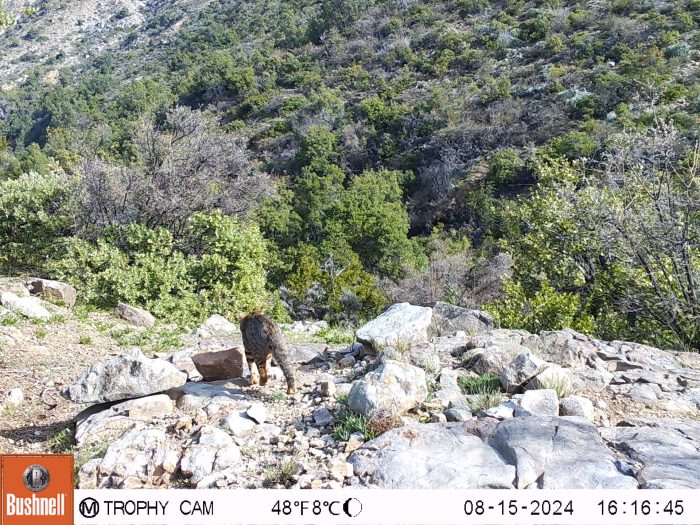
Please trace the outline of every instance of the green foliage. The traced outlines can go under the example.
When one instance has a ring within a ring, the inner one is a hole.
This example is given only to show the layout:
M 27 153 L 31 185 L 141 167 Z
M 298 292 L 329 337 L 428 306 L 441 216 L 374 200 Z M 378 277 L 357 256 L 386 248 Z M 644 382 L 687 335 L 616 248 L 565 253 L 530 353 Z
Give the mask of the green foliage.
M 522 176 L 526 163 L 522 160 L 519 152 L 513 149 L 506 149 L 496 152 L 491 158 L 489 164 L 489 179 L 493 181 L 496 186 L 508 185 L 518 181 Z
M 504 287 L 504 298 L 494 303 L 488 307 L 488 311 L 493 315 L 497 324 L 505 328 L 520 328 L 534 333 L 538 333 L 543 330 L 555 330 L 565 328 L 570 328 L 585 333 L 592 333 L 595 329 L 595 324 L 592 316 L 581 312 L 581 302 L 578 294 L 557 292 L 547 281 L 543 281 L 538 290 L 529 296 L 520 283 L 507 283 Z
M 498 376 L 493 374 L 486 374 L 475 377 L 460 376 L 458 380 L 458 384 L 464 394 L 470 394 L 470 395 L 482 393 L 500 392 L 500 380 Z
M 339 441 L 347 441 L 352 433 L 359 432 L 363 434 L 365 440 L 370 440 L 376 437 L 377 433 L 371 429 L 366 418 L 362 415 L 354 412 L 347 408 L 341 408 L 333 414 L 334 421 L 332 434 L 335 439 Z
M 58 248 L 58 242 L 68 224 L 69 220 L 64 207 L 70 190 L 66 178 L 58 173 L 44 174 L 31 173 L 22 175 L 15 179 L 0 180 L 0 244 L 3 248 L 0 252 L 0 273 L 13 275 L 22 272 L 35 272 L 43 267 L 47 259 L 55 255 Z
M 118 229 L 108 230 L 94 243 L 74 238 L 70 240 L 64 257 L 51 265 L 52 274 L 80 287 L 82 296 L 90 303 L 103 307 L 113 307 L 119 300 L 144 307 L 159 317 L 186 323 L 197 322 L 214 313 L 232 313 L 262 308 L 268 304 L 271 296 L 265 291 L 267 254 L 265 243 L 257 227 L 219 214 L 198 214 L 192 215 L 183 240 L 176 244 L 171 233 L 164 229 L 151 229 L 134 224 Z
M 572 131 L 566 135 L 552 139 L 550 146 L 554 155 L 566 158 L 572 160 L 583 158 L 592 158 L 598 149 L 597 140 L 588 133 L 576 131 Z

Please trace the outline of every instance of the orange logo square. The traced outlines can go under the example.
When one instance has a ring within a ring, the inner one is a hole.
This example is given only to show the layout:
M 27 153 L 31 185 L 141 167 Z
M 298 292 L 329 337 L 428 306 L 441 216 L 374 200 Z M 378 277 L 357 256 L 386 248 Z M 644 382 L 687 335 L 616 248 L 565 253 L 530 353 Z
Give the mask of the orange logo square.
M 0 455 L 0 494 L 2 498 L 0 502 L 0 525 L 73 525 L 73 469 L 74 462 L 73 455 L 48 455 Z

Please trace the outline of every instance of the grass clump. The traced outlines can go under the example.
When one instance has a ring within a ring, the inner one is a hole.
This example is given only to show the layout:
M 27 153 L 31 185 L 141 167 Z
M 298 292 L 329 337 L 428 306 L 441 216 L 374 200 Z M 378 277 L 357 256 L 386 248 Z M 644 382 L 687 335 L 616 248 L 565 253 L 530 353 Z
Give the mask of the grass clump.
M 494 391 L 492 392 L 485 392 L 477 394 L 470 400 L 469 405 L 473 413 L 497 406 L 502 402 L 502 398 L 500 391 Z
M 278 465 L 271 466 L 266 469 L 266 478 L 263 483 L 264 487 L 269 487 L 278 484 L 288 487 L 293 483 L 294 477 L 300 472 L 300 467 L 298 463 L 291 459 L 286 459 Z
M 458 378 L 458 385 L 465 394 L 480 394 L 496 392 L 500 392 L 500 380 L 498 376 L 494 374 L 486 374 L 475 377 L 471 377 L 463 376 Z
M 560 399 L 572 395 L 574 392 L 570 382 L 566 378 L 559 376 L 553 376 L 537 380 L 539 389 L 549 389 L 554 390 Z
M 367 441 L 373 439 L 378 435 L 369 425 L 366 417 L 347 408 L 342 408 L 334 414 L 334 422 L 332 436 L 339 441 L 347 441 L 352 433 L 357 432 L 361 432 Z
M 83 345 L 87 345 L 92 344 L 92 339 L 90 336 L 86 335 L 82 335 L 79 339 L 79 344 Z

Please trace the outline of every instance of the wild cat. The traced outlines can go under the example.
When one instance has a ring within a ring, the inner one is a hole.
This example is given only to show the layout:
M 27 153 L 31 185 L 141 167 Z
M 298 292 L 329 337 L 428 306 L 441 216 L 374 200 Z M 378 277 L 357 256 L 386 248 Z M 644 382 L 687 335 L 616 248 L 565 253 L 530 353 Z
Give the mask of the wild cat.
M 239 318 L 246 358 L 251 372 L 251 384 L 259 384 L 263 386 L 267 383 L 269 366 L 273 356 L 283 372 L 287 383 L 287 394 L 296 393 L 295 378 L 283 336 L 278 326 L 267 316 L 259 312 L 254 312 L 247 315 L 240 313 Z

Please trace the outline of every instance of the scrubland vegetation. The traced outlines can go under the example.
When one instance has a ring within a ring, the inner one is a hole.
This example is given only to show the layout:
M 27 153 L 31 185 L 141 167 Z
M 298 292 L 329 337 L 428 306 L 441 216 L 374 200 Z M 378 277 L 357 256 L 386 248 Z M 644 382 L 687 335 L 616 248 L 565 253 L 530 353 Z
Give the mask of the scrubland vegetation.
M 190 325 L 210 314 L 264 308 L 279 318 L 323 318 L 342 325 L 371 317 L 392 301 L 444 301 L 490 311 L 501 325 L 535 331 L 568 327 L 608 339 L 632 339 L 664 347 L 700 349 L 700 178 L 698 171 L 700 0 L 560 0 L 446 1 L 392 0 L 246 1 L 213 1 L 190 17 L 176 0 L 161 5 L 142 26 L 123 31 L 120 46 L 85 58 L 78 67 L 61 68 L 60 59 L 28 61 L 26 78 L 0 92 L 0 274 L 44 275 L 79 284 L 83 302 L 100 309 L 124 301 L 149 308 L 157 317 Z M 0 47 L 21 45 L 36 18 L 48 15 L 39 7 L 3 29 Z M 45 81 L 51 69 L 59 70 L 56 82 Z

